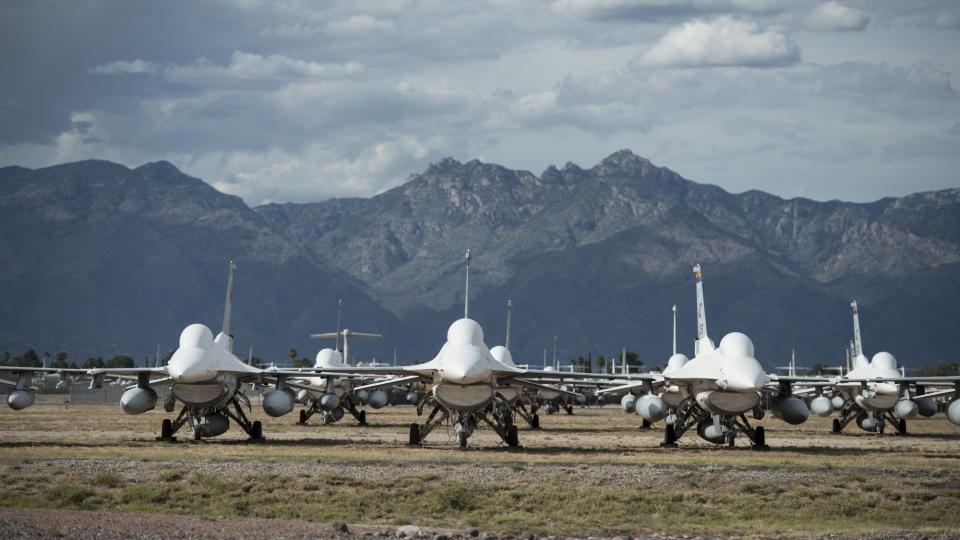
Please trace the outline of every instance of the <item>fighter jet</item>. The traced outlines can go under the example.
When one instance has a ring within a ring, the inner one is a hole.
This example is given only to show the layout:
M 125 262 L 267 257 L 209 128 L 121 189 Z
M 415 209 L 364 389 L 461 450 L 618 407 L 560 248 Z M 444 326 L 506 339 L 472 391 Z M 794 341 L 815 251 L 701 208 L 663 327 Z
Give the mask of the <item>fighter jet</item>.
M 269 416 L 279 417 L 292 411 L 295 397 L 294 389 L 314 389 L 308 386 L 288 381 L 289 377 L 298 376 L 300 372 L 275 368 L 263 369 L 253 367 L 239 360 L 232 352 L 233 338 L 230 332 L 232 305 L 232 290 L 236 265 L 230 261 L 222 330 L 215 338 L 209 327 L 198 323 L 189 325 L 180 333 L 179 344 L 166 366 L 139 368 L 103 368 L 87 370 L 99 386 L 107 375 L 136 376 L 138 383 L 129 387 L 121 396 L 120 405 L 125 413 L 135 415 L 154 409 L 159 398 L 155 388 L 168 387 L 170 391 L 162 406 L 167 413 L 173 412 L 178 402 L 183 406 L 173 422 L 169 418 L 162 420 L 160 440 L 175 440 L 175 432 L 188 423 L 195 439 L 220 435 L 228 431 L 231 419 L 244 430 L 251 439 L 263 439 L 261 421 L 250 421 L 243 409 L 251 410 L 250 401 L 242 391 L 243 385 L 249 383 L 272 384 L 274 389 L 263 396 L 262 407 Z
M 887 422 L 892 424 L 898 433 L 907 434 L 907 420 L 920 416 L 929 417 L 937 413 L 937 405 L 933 398 L 943 396 L 954 396 L 948 412 L 948 418 L 954 423 L 960 425 L 960 405 L 956 396 L 960 391 L 960 377 L 905 377 L 900 369 L 894 356 L 888 352 L 878 352 L 869 360 L 864 356 L 861 337 L 858 303 L 854 300 L 850 304 L 853 320 L 853 334 L 852 369 L 837 381 L 833 392 L 844 400 L 840 408 L 840 418 L 834 419 L 832 428 L 834 433 L 839 433 L 853 420 L 863 431 L 884 433 Z M 817 413 L 825 416 L 833 411 L 833 403 L 825 397 L 818 397 L 810 405 Z M 926 391 L 928 386 L 945 386 L 952 388 L 930 392 Z
M 366 390 L 370 391 L 418 382 L 425 383 L 430 387 L 418 404 L 418 413 L 428 407 L 432 408 L 424 423 L 410 423 L 409 440 L 411 445 L 421 444 L 430 432 L 448 419 L 453 422 L 453 431 L 461 448 L 466 446 L 469 438 L 481 422 L 492 428 L 508 446 L 519 446 L 518 433 L 508 401 L 498 390 L 513 385 L 536 391 L 556 389 L 540 382 L 544 379 L 558 383 L 568 380 L 605 377 L 597 374 L 562 372 L 524 369 L 509 365 L 495 358 L 485 343 L 483 330 L 477 322 L 469 317 L 469 280 L 470 254 L 469 249 L 466 254 L 466 282 L 463 318 L 454 321 L 448 329 L 446 341 L 434 359 L 422 364 L 398 367 L 345 367 L 337 369 L 316 370 L 319 376 L 333 375 L 355 377 L 374 375 L 395 375 L 391 379 L 357 387 L 355 391 Z
M 768 376 L 756 359 L 753 343 L 747 335 L 736 331 L 726 334 L 717 347 L 708 335 L 700 264 L 695 266 L 698 337 L 695 343 L 695 357 L 688 361 L 684 355 L 674 353 L 663 373 L 638 376 L 644 380 L 606 390 L 612 392 L 636 389 L 642 392 L 633 405 L 637 413 L 650 423 L 666 420 L 665 435 L 661 447 L 674 447 L 685 432 L 694 427 L 700 437 L 712 443 L 734 445 L 737 434 L 743 434 L 755 449 L 766 449 L 764 427 L 752 427 L 745 414 L 752 412 L 755 419 L 762 418 L 761 395 L 768 394 L 770 408 L 776 416 L 792 424 L 803 423 L 810 414 L 804 401 L 792 395 L 792 383 L 807 378 Z

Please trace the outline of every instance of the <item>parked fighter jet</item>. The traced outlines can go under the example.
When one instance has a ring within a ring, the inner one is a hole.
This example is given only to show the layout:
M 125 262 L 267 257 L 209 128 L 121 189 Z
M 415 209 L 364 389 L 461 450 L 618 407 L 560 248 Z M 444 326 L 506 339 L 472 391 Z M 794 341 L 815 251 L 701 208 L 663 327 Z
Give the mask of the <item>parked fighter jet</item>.
M 464 308 L 464 317 L 453 322 L 448 329 L 446 341 L 434 359 L 422 364 L 399 367 L 347 367 L 317 371 L 319 376 L 339 375 L 344 376 L 395 375 L 391 379 L 357 387 L 356 391 L 381 389 L 392 386 L 423 382 L 430 386 L 418 405 L 418 412 L 422 412 L 426 406 L 433 407 L 425 422 L 410 424 L 410 444 L 420 444 L 433 429 L 448 419 L 453 422 L 453 430 L 461 447 L 465 447 L 470 436 L 481 422 L 489 426 L 510 446 L 519 446 L 518 434 L 508 402 L 502 395 L 498 395 L 498 389 L 515 385 L 536 391 L 556 389 L 541 383 L 544 378 L 556 383 L 572 379 L 597 378 L 609 378 L 602 375 L 522 369 L 497 360 L 485 343 L 483 330 L 477 322 L 469 318 L 469 276 L 470 254 L 468 249 L 465 260 L 467 269 Z
M 792 382 L 808 378 L 768 376 L 756 360 L 753 343 L 745 334 L 734 332 L 726 334 L 717 348 L 708 335 L 700 264 L 693 267 L 696 279 L 698 337 L 695 343 L 695 357 L 688 361 L 684 355 L 674 354 L 663 373 L 639 376 L 644 380 L 605 390 L 611 393 L 635 388 L 643 393 L 634 403 L 635 411 L 650 423 L 666 419 L 663 447 L 675 447 L 678 440 L 690 428 L 695 427 L 699 436 L 709 442 L 733 445 L 737 434 L 745 435 L 756 449 L 766 448 L 763 426 L 752 427 L 745 414 L 752 411 L 755 418 L 762 418 L 763 410 L 760 406 L 761 395 L 767 393 L 770 407 L 775 415 L 792 424 L 804 423 L 809 414 L 806 404 L 792 395 Z
M 907 432 L 906 421 L 919 415 L 929 417 L 937 413 L 937 403 L 931 398 L 960 393 L 960 377 L 905 377 L 893 355 L 887 352 L 878 352 L 869 361 L 863 353 L 859 317 L 859 307 L 855 299 L 851 304 L 854 335 L 852 357 L 852 369 L 838 380 L 834 388 L 834 394 L 843 398 L 839 418 L 833 420 L 833 433 L 840 433 L 849 422 L 854 421 L 863 431 L 883 433 L 889 421 L 901 435 Z M 817 397 L 810 405 L 817 413 L 825 416 L 833 410 L 833 403 L 825 397 Z M 958 388 L 926 393 L 926 386 L 940 386 L 957 384 Z M 960 405 L 955 405 L 956 414 L 949 418 L 956 424 L 960 424 Z
M 229 267 L 226 298 L 222 330 L 215 338 L 207 325 L 191 324 L 181 332 L 179 345 L 166 366 L 138 368 L 103 368 L 87 370 L 98 384 L 108 375 L 132 375 L 137 377 L 137 384 L 129 387 L 121 397 L 120 406 L 128 414 L 141 414 L 154 408 L 158 399 L 155 388 L 165 386 L 170 387 L 170 393 L 163 405 L 166 412 L 174 412 L 177 401 L 183 405 L 175 420 L 163 419 L 159 440 L 175 440 L 174 434 L 187 423 L 191 426 L 195 440 L 220 435 L 229 429 L 231 419 L 235 422 L 253 439 L 262 439 L 262 426 L 260 421 L 250 421 L 243 411 L 243 407 L 251 408 L 250 401 L 241 390 L 244 383 L 274 384 L 275 389 L 264 396 L 262 404 L 266 413 L 274 417 L 285 415 L 294 408 L 294 389 L 312 387 L 288 381 L 288 377 L 300 375 L 300 371 L 287 371 L 275 368 L 261 369 L 249 365 L 238 359 L 232 352 L 233 338 L 230 333 L 233 279 L 236 266 L 231 260 Z

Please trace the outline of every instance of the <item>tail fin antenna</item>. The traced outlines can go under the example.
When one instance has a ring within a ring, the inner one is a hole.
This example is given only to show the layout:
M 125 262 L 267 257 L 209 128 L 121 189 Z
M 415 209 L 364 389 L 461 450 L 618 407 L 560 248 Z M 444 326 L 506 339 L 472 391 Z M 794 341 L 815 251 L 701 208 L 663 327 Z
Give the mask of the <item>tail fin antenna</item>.
M 510 343 L 511 326 L 512 308 L 512 300 L 508 299 L 507 306 L 507 323 L 506 332 L 505 343 L 504 347 L 509 351 Z
M 469 318 L 469 288 L 470 268 L 471 256 L 468 248 L 465 255 L 466 271 L 465 289 L 464 308 L 464 318 Z

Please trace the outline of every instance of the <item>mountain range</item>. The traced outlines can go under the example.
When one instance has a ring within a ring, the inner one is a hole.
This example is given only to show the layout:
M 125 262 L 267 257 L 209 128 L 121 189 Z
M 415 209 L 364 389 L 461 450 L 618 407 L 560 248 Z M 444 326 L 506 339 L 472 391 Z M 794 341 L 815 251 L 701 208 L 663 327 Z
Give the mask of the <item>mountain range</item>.
M 483 325 L 489 346 L 504 342 L 506 299 L 514 303 L 512 350 L 517 361 L 538 365 L 557 337 L 560 359 L 635 350 L 648 366 L 663 363 L 670 353 L 672 304 L 678 304 L 679 350 L 690 355 L 695 334 L 693 263 L 703 263 L 708 327 L 715 341 L 731 330 L 745 331 L 754 341 L 759 359 L 768 366 L 782 365 L 796 348 L 799 365 L 839 363 L 851 333 L 849 302 L 856 297 L 861 306 L 865 353 L 888 350 L 909 366 L 958 359 L 953 339 L 960 334 L 960 287 L 952 277 L 960 267 L 960 188 L 865 203 L 785 199 L 756 190 L 738 194 L 688 180 L 627 150 L 618 151 L 587 170 L 571 163 L 535 174 L 477 161 L 441 160 L 397 187 L 376 196 L 251 207 L 162 161 L 132 169 L 97 159 L 32 170 L 5 166 L 0 176 L 0 350 L 69 351 L 71 359 L 128 352 L 140 358 L 173 348 L 184 325 L 202 321 L 217 330 L 222 316 L 227 260 L 237 261 L 234 324 L 238 355 L 253 346 L 258 357 L 282 362 L 292 347 L 311 357 L 322 344 L 308 340 L 309 333 L 335 329 L 337 299 L 344 299 L 344 325 L 355 330 L 383 332 L 386 339 L 353 344 L 354 353 L 388 361 L 396 348 L 401 362 L 429 359 L 438 350 L 450 322 L 463 314 L 463 251 L 471 248 L 471 315 Z

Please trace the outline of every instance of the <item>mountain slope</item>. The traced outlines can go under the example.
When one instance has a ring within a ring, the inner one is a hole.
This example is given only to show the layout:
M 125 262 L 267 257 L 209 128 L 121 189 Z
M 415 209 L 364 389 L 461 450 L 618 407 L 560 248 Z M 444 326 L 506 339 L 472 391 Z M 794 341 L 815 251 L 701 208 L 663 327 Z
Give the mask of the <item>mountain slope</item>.
M 335 199 L 311 204 L 276 204 L 252 208 L 161 161 L 133 169 L 97 160 L 32 170 L 15 167 L 0 168 L 0 349 L 18 352 L 29 345 L 51 353 L 64 348 L 73 355 L 151 352 L 158 341 L 164 349 L 175 347 L 178 330 L 192 321 L 220 327 L 227 260 L 238 260 L 235 330 L 239 354 L 251 343 L 268 360 L 283 360 L 290 346 L 309 356 L 321 345 L 306 339 L 310 332 L 334 327 L 336 298 L 345 298 L 347 327 L 386 333 L 384 342 L 357 343 L 356 352 L 388 359 L 396 345 L 405 361 L 430 358 L 441 343 L 448 324 L 462 312 L 463 250 L 473 252 L 471 315 L 484 326 L 490 346 L 503 342 L 506 298 L 515 301 L 513 352 L 519 361 L 538 363 L 557 335 L 561 357 L 615 353 L 622 346 L 637 351 L 648 364 L 662 363 L 670 351 L 670 305 L 679 304 L 680 349 L 689 354 L 695 326 L 692 263 L 704 263 L 708 322 L 714 340 L 735 329 L 752 336 L 762 362 L 781 366 L 795 346 L 801 363 L 837 362 L 850 335 L 849 300 L 861 301 L 866 352 L 888 349 L 909 365 L 956 358 L 953 336 L 960 334 L 960 288 L 951 277 L 960 266 L 960 189 L 923 193 L 866 204 L 783 199 L 757 191 L 736 194 L 688 180 L 629 151 L 619 151 L 587 170 L 571 163 L 536 174 L 479 162 L 444 159 L 395 189 L 368 199 Z
M 227 262 L 233 258 L 238 264 L 234 301 L 234 329 L 239 354 L 244 356 L 252 343 L 260 354 L 281 358 L 288 347 L 299 347 L 306 354 L 316 346 L 307 339 L 309 332 L 335 325 L 335 303 L 339 295 L 347 300 L 351 316 L 375 321 L 376 329 L 395 333 L 399 322 L 372 303 L 346 275 L 328 267 L 266 225 L 262 218 L 236 197 L 225 195 L 199 180 L 182 174 L 167 162 L 152 163 L 132 170 L 109 162 L 87 161 L 32 171 L 18 168 L 0 169 L 2 227 L 0 231 L 0 287 L 5 293 L 0 308 L 0 344 L 15 353 L 30 345 L 44 351 L 67 350 L 74 358 L 90 354 L 134 353 L 139 357 L 152 353 L 158 342 L 164 350 L 175 347 L 179 331 L 190 322 L 203 322 L 217 331 L 222 321 Z

